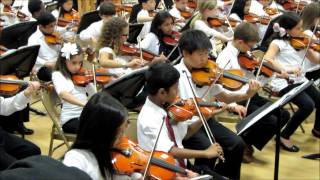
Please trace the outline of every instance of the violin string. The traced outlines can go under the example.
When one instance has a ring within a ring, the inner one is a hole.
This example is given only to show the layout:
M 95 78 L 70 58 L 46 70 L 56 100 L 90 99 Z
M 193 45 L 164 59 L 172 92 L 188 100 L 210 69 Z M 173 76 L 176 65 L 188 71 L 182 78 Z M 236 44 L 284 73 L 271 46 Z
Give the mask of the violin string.
M 316 24 L 313 30 L 311 35 L 308 39 L 309 41 L 307 46 L 302 60 L 300 66 L 301 68 L 304 64 L 304 63 L 308 50 L 310 47 L 313 35 L 315 34 L 316 28 L 317 27 L 319 23 L 319 19 L 318 19 Z

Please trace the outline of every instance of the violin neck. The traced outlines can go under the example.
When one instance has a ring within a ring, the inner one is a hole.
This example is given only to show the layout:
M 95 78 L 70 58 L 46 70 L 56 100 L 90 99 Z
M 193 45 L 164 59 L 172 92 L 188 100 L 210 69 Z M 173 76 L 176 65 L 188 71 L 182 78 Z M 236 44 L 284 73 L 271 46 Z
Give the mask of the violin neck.
M 96 72 L 95 75 L 98 76 L 115 76 L 116 78 L 117 75 L 112 73 L 104 72 Z
M 27 85 L 28 85 L 28 82 L 21 80 L 13 80 L 0 78 L 0 83 L 11 84 Z
M 241 77 L 228 72 L 223 72 L 223 77 L 235 80 L 241 82 L 245 84 L 245 83 L 249 83 L 249 79 L 247 78 Z
M 153 164 L 166 169 L 182 174 L 185 175 L 188 173 L 185 171 L 186 170 L 182 168 L 177 166 L 172 165 L 160 159 L 152 157 L 151 162 Z
M 220 102 L 198 102 L 198 105 L 201 107 L 221 107 L 222 106 Z

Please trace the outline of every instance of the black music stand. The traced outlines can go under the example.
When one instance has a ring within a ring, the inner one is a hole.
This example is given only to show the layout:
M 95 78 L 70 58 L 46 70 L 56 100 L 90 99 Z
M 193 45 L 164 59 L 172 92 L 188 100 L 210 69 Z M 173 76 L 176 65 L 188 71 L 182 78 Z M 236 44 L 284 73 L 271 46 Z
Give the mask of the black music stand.
M 101 18 L 99 15 L 99 13 L 97 10 L 95 11 L 88 12 L 82 15 L 78 29 L 77 34 L 78 34 L 83 30 L 90 26 L 93 22 L 96 22 L 102 19 Z
M 263 106 L 258 109 L 242 120 L 236 125 L 237 133 L 239 135 L 243 134 L 247 130 L 266 115 L 277 108 L 281 108 L 282 107 L 291 101 L 297 95 L 313 84 L 313 83 L 312 79 L 311 81 L 307 81 L 300 85 L 300 86 L 296 87 L 284 95 L 274 103 L 267 103 Z M 280 130 L 281 132 L 280 123 L 281 119 L 277 121 L 276 143 L 275 157 L 274 176 L 274 180 L 278 180 L 279 167 L 280 147 Z
M 145 81 L 145 73 L 148 67 L 147 66 L 140 69 L 134 71 L 128 74 L 127 74 L 105 86 L 103 91 L 105 91 L 109 93 L 114 97 L 120 101 L 123 105 L 129 109 L 135 109 L 143 105 L 147 96 L 147 94 L 144 89 Z
M 137 38 L 139 35 L 144 25 L 145 24 L 140 23 L 142 24 L 138 23 L 134 23 L 136 24 L 130 24 L 129 27 L 129 36 L 127 40 L 127 42 L 135 44 L 137 44 Z
M 23 46 L 27 45 L 29 37 L 37 30 L 37 22 L 35 21 L 27 21 L 29 22 L 24 22 L 12 25 L 7 27 L 2 30 L 0 38 L 0 44 L 4 46 L 9 49 L 16 49 L 22 46 Z

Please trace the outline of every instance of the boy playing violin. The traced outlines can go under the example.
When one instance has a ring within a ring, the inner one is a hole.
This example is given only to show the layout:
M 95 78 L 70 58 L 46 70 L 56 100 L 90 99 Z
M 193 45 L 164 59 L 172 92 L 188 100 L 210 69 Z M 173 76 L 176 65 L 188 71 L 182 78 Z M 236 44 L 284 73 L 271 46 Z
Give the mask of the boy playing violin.
M 152 21 L 154 17 L 153 13 L 150 14 L 149 12 L 151 12 L 155 10 L 155 4 L 156 6 L 155 0 L 139 0 L 139 4 L 140 4 L 142 8 L 137 15 L 137 22 L 140 23 L 144 23 L 144 25 L 139 35 L 141 38 L 142 39 L 144 38 L 146 34 L 150 31 L 151 21 Z
M 177 160 L 177 164 L 183 168 L 187 167 L 186 159 L 191 158 L 201 158 L 210 159 L 224 156 L 223 155 L 223 151 L 221 147 L 217 142 L 202 150 L 184 148 L 182 141 L 191 137 L 194 133 L 198 131 L 202 124 L 200 118 L 194 117 L 193 123 L 187 123 L 186 121 L 178 122 L 174 122 L 174 119 L 170 119 L 167 110 L 168 105 L 173 103 L 177 97 L 178 93 L 178 85 L 180 74 L 176 69 L 169 64 L 160 62 L 159 62 L 152 65 L 146 73 L 146 88 L 148 92 L 148 96 L 145 103 L 142 108 L 138 117 L 137 128 L 138 141 L 141 148 L 148 151 L 152 150 L 155 144 L 158 133 L 161 127 L 161 130 L 156 148 L 156 150 L 166 152 L 172 154 Z M 216 179 L 225 179 L 213 171 L 212 171 L 209 173 Z M 160 125 L 164 123 L 162 128 Z
M 238 59 L 238 55 L 242 53 L 246 53 L 252 49 L 255 44 L 259 42 L 259 36 L 257 28 L 252 24 L 244 22 L 237 26 L 234 32 L 234 40 L 228 44 L 226 48 L 220 53 L 216 61 L 220 68 L 229 69 L 240 69 L 244 71 L 247 78 L 252 79 L 256 79 L 252 71 L 249 71 L 240 66 Z M 281 113 L 282 119 L 281 126 L 283 126 L 288 120 L 290 116 L 288 112 L 282 109 L 278 109 L 263 118 L 242 136 L 247 145 L 245 152 L 243 162 L 253 162 L 253 149 L 252 145 L 261 150 L 266 144 L 273 136 L 276 132 L 277 121 L 281 119 L 279 116 Z M 252 97 L 247 109 L 246 110 L 248 115 L 254 112 L 259 108 L 270 101 L 256 94 Z M 244 93 L 248 90 L 249 86 L 246 85 L 236 92 Z M 246 105 L 246 101 L 237 101 L 242 105 Z M 256 61 L 253 58 L 252 61 Z
M 29 37 L 28 42 L 28 46 L 36 45 L 40 45 L 40 47 L 38 55 L 34 69 L 38 73 L 38 77 L 40 80 L 49 81 L 51 80 L 51 74 L 52 70 L 55 66 L 58 56 L 60 47 L 60 43 L 50 42 L 48 41 L 48 37 L 55 39 L 59 41 L 60 39 L 53 36 L 55 28 L 56 22 L 56 18 L 49 12 L 44 12 L 42 13 L 41 13 L 37 20 L 38 24 L 38 28 L 36 32 L 35 32 Z
M 208 63 L 208 54 L 212 46 L 209 39 L 204 32 L 197 30 L 189 30 L 183 34 L 179 41 L 179 46 L 182 51 L 184 57 L 179 64 L 175 66 L 179 72 L 181 77 L 179 81 L 179 94 L 181 98 L 185 99 L 193 97 L 193 94 L 190 88 L 188 79 L 191 75 L 192 70 L 206 67 Z M 245 145 L 242 139 L 230 130 L 212 118 L 211 117 L 208 121 L 209 126 L 217 142 L 222 146 L 225 158 L 226 159 L 225 163 L 220 162 L 215 167 L 213 159 L 195 159 L 195 165 L 206 166 L 215 169 L 216 172 L 232 179 L 240 179 L 240 170 L 244 147 Z M 244 93 L 235 93 L 224 91 L 221 85 L 212 85 L 212 87 L 206 85 L 202 86 L 197 85 L 193 80 L 191 83 L 197 97 L 203 98 L 210 103 L 214 97 L 223 102 L 228 103 L 244 100 L 249 98 L 255 94 L 259 86 L 256 81 L 249 81 L 250 88 Z M 184 146 L 191 149 L 197 149 L 202 150 L 207 148 L 210 146 L 210 142 L 204 128 L 202 128 L 191 137 L 184 141 Z M 242 117 L 246 114 L 244 107 L 238 105 L 234 106 L 228 105 L 227 108 L 230 111 L 239 113 Z

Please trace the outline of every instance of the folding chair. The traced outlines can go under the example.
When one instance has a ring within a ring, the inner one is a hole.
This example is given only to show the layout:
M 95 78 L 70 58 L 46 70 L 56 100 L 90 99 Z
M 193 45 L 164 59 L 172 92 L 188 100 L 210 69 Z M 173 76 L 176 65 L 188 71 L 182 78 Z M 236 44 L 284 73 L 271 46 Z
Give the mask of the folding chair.
M 69 150 L 70 147 L 69 141 L 74 141 L 76 137 L 76 134 L 74 134 L 64 133 L 62 127 L 60 123 L 60 110 L 61 104 L 60 99 L 57 94 L 55 90 L 53 88 L 49 88 L 47 89 L 41 89 L 41 96 L 42 102 L 49 116 L 53 123 L 51 133 L 50 142 L 48 154 L 51 157 L 54 151 L 63 145 L 66 145 Z M 62 140 L 63 142 L 55 147 L 53 147 L 54 140 Z

